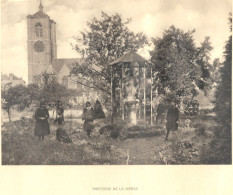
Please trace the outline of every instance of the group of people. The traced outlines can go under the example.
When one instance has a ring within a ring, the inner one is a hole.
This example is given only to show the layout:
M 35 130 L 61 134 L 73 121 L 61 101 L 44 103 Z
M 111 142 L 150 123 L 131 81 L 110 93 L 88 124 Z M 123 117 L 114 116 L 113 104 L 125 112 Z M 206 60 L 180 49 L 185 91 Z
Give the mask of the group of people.
M 94 108 L 91 107 L 91 103 L 90 102 L 86 102 L 86 106 L 83 111 L 82 118 L 83 121 L 84 119 L 84 129 L 87 133 L 87 137 L 91 137 L 91 133 L 94 127 L 93 124 L 94 119 L 98 119 L 105 118 L 105 115 L 100 102 L 101 101 L 97 100 L 96 101 Z M 51 134 L 50 133 L 49 123 L 48 121 L 49 117 L 49 113 L 47 107 L 46 109 L 46 105 L 45 101 L 41 101 L 39 106 L 36 110 L 35 114 L 36 124 L 34 134 L 36 137 L 37 135 L 39 140 L 43 140 L 45 135 Z M 63 124 L 64 120 L 64 108 L 61 101 L 57 101 L 56 106 L 56 117 L 54 121 L 54 122 L 60 126 Z
M 93 122 L 96 119 L 106 118 L 102 108 L 101 104 L 98 99 L 93 109 L 90 102 L 86 102 L 86 106 L 83 111 L 82 118 L 83 121 L 84 119 L 84 123 L 83 127 L 86 132 L 88 137 L 91 137 L 91 133 L 94 127 Z M 47 108 L 46 107 L 45 102 L 40 102 L 40 107 L 36 110 L 35 114 L 36 124 L 35 128 L 35 132 L 34 134 L 39 137 L 38 138 L 39 140 L 43 140 L 45 135 L 46 135 L 50 134 L 50 130 L 48 121 L 49 117 L 49 113 Z M 170 132 L 170 131 L 174 131 L 178 130 L 179 114 L 179 110 L 175 103 L 176 102 L 171 102 L 169 108 L 167 112 L 167 119 L 166 128 L 167 132 L 166 135 L 165 140 L 168 140 L 168 136 Z M 61 126 L 64 121 L 64 108 L 61 101 L 58 101 L 56 107 L 56 118 L 54 122 Z
M 45 101 L 41 101 L 40 104 L 35 113 L 36 124 L 35 128 L 34 135 L 38 136 L 39 141 L 40 140 L 43 140 L 45 135 L 46 135 L 50 134 L 50 130 L 48 121 L 49 117 L 49 113 L 47 107 L 46 109 L 46 105 Z M 53 121 L 59 125 L 63 125 L 62 124 L 64 120 L 64 108 L 61 101 L 57 101 L 56 108 L 56 119 Z

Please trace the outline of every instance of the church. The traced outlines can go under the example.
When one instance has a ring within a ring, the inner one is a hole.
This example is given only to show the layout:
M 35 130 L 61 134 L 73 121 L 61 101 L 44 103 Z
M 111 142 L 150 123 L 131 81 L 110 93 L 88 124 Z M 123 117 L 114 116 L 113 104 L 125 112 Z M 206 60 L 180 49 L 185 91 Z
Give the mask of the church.
M 59 83 L 62 84 L 68 88 L 76 89 L 78 87 L 76 82 L 72 78 L 68 77 L 74 63 L 80 63 L 82 59 L 75 58 L 61 59 L 57 59 L 57 55 L 56 32 L 56 22 L 51 19 L 43 10 L 43 7 L 40 1 L 39 11 L 32 15 L 27 15 L 27 32 L 28 36 L 27 40 L 28 56 L 28 84 L 33 83 L 37 81 L 41 74 L 45 72 L 49 74 L 52 74 L 56 76 Z

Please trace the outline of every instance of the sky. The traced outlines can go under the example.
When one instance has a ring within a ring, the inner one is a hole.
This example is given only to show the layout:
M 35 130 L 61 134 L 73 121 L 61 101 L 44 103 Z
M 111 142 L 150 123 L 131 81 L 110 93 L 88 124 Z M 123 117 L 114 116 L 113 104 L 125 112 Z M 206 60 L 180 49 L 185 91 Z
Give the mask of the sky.
M 146 34 L 148 38 L 155 37 L 162 37 L 163 32 L 172 25 L 185 31 L 191 30 L 195 29 L 194 37 L 197 47 L 208 35 L 214 49 L 211 53 L 211 59 L 219 58 L 223 59 L 224 46 L 230 34 L 228 22 L 227 18 L 232 9 L 232 5 L 231 0 L 41 0 L 44 7 L 44 12 L 50 16 L 56 23 L 57 39 L 57 58 L 74 58 L 81 57 L 71 48 L 71 43 L 75 43 L 73 37 L 77 35 L 86 28 L 86 23 L 94 17 L 100 17 L 101 11 L 103 11 L 110 15 L 112 14 L 119 13 L 123 19 L 132 18 L 132 22 L 129 25 L 130 30 L 137 32 L 142 32 Z M 26 17 L 33 14 L 39 10 L 39 0 L 1 0 L 1 73 L 13 73 L 27 81 L 27 22 Z M 138 52 L 149 60 L 148 50 L 152 48 L 148 47 Z

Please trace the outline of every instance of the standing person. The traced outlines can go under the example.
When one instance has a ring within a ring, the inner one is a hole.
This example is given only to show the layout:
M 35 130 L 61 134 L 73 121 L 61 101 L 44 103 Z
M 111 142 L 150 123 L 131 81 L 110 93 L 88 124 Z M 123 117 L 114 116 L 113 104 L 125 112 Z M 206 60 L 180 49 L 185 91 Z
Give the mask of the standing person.
M 84 119 L 84 130 L 88 132 L 87 133 L 88 137 L 91 137 L 91 135 L 90 135 L 93 128 L 94 128 L 93 124 L 94 116 L 94 111 L 92 107 L 91 108 L 91 104 L 90 102 L 86 102 L 86 108 L 84 108 L 82 118 L 83 121 Z
M 44 139 L 44 135 L 46 135 L 50 134 L 50 130 L 48 121 L 49 115 L 49 113 L 47 109 L 44 101 L 40 102 L 40 104 L 39 109 L 38 107 L 35 113 L 36 124 L 34 134 L 36 137 L 37 135 L 39 140 L 43 140 Z
M 94 115 L 95 119 L 100 119 L 105 118 L 105 115 L 101 104 L 99 100 L 97 98 L 94 108 Z
M 179 113 L 179 111 L 177 107 L 176 106 L 175 102 L 171 102 L 171 106 L 169 108 L 167 112 L 167 121 L 166 126 L 167 132 L 165 140 L 168 140 L 168 136 L 170 131 L 174 131 L 173 132 L 177 130 L 178 130 Z
M 62 124 L 64 121 L 64 108 L 61 101 L 59 101 L 57 102 L 56 113 L 56 118 L 55 121 L 59 124 L 57 125 L 62 125 Z

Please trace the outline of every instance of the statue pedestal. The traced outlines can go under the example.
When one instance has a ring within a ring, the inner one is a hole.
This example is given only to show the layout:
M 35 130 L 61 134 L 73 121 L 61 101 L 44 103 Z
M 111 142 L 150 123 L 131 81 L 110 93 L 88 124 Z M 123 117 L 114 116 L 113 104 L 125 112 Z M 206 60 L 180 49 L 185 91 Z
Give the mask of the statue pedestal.
M 139 100 L 135 98 L 129 98 L 125 99 L 126 113 L 126 117 L 129 123 L 127 124 L 130 125 L 128 126 L 137 125 L 137 120 L 138 116 L 137 118 L 138 112 L 138 106 Z

